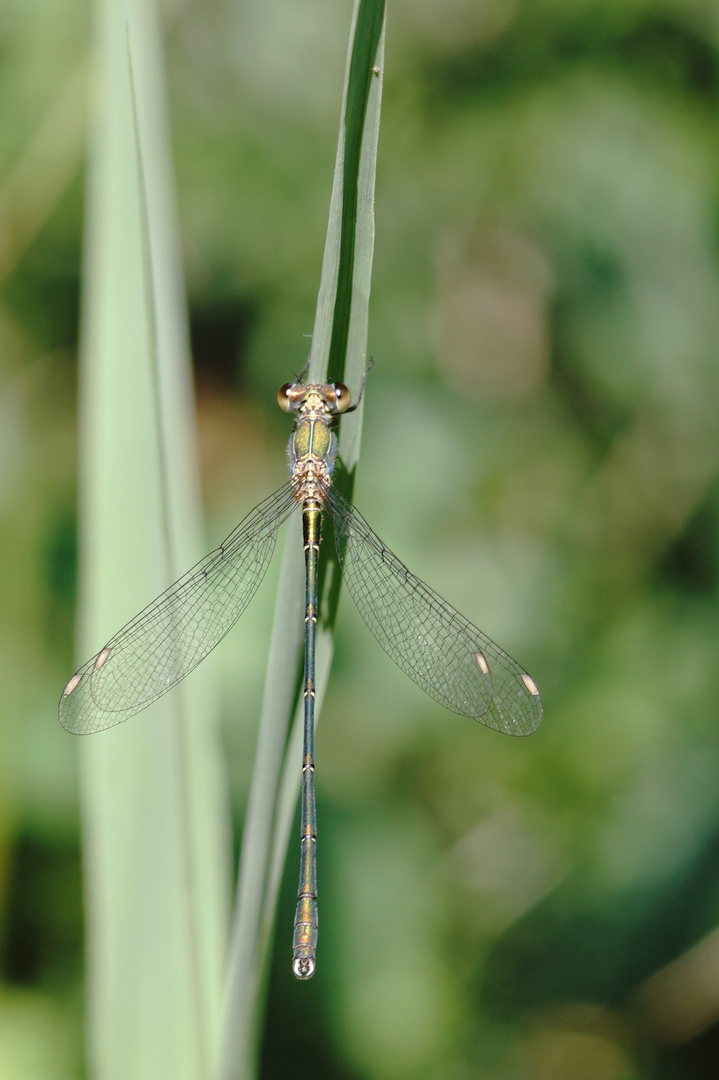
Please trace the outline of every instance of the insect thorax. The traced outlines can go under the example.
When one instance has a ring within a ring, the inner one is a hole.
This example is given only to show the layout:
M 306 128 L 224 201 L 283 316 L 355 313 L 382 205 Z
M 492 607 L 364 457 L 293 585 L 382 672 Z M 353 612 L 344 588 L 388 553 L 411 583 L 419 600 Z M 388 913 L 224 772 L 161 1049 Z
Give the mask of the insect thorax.
M 337 450 L 337 438 L 330 430 L 323 416 L 309 410 L 299 418 L 290 440 L 288 450 L 290 467 L 295 498 L 299 501 L 316 500 L 323 504 L 330 483 Z

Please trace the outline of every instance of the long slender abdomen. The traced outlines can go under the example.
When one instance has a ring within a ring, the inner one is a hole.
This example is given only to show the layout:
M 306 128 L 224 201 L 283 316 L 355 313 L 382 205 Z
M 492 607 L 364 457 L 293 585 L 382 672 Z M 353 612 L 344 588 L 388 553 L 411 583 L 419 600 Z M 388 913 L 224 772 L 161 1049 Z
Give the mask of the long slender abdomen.
M 312 503 L 303 509 L 303 530 L 306 572 L 305 625 L 304 720 L 301 820 L 301 864 L 293 943 L 293 971 L 298 978 L 307 979 L 314 973 L 318 930 L 316 863 L 316 813 L 314 775 L 315 648 L 317 613 L 317 570 L 320 539 L 321 509 L 318 503 Z

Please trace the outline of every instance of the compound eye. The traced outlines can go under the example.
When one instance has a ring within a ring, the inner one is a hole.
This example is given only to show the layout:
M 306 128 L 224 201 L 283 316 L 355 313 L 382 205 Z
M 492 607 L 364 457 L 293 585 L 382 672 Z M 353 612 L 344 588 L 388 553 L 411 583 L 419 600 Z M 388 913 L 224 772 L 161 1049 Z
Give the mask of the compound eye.
M 279 388 L 277 395 L 277 399 L 280 409 L 288 413 L 292 412 L 293 407 L 290 395 L 293 385 L 292 383 L 285 383 Z
M 350 391 L 346 385 L 338 382 L 338 383 L 333 384 L 335 392 L 336 402 L 336 409 L 338 413 L 342 413 L 348 410 L 351 403 L 351 395 Z

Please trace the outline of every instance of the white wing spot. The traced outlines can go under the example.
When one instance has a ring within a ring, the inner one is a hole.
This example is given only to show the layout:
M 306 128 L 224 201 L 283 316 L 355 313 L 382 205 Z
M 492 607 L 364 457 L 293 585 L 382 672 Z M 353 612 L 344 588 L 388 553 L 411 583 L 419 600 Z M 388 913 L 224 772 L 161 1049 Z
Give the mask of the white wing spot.
M 485 656 L 480 652 L 476 652 L 475 655 L 476 662 L 482 673 L 482 674 L 487 675 L 489 674 L 489 667 L 486 660 Z
M 80 682 L 83 676 L 81 672 L 78 672 L 73 675 L 64 688 L 62 696 L 65 697 L 73 692 Z
M 526 673 L 522 673 L 522 680 L 529 691 L 533 696 L 539 696 L 539 691 L 537 686 L 533 679 Z
M 110 655 L 111 649 L 106 646 L 101 650 L 96 659 L 93 670 L 97 671 L 104 665 Z

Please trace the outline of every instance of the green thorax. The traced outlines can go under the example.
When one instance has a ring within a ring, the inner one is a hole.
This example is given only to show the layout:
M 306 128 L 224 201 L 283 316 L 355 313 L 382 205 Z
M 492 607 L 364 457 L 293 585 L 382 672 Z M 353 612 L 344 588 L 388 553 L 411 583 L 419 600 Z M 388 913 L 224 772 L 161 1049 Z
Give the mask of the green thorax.
M 290 463 L 293 471 L 297 463 L 313 461 L 323 464 L 331 476 L 333 470 L 337 444 L 337 439 L 322 418 L 300 418 L 290 439 L 289 448 Z

